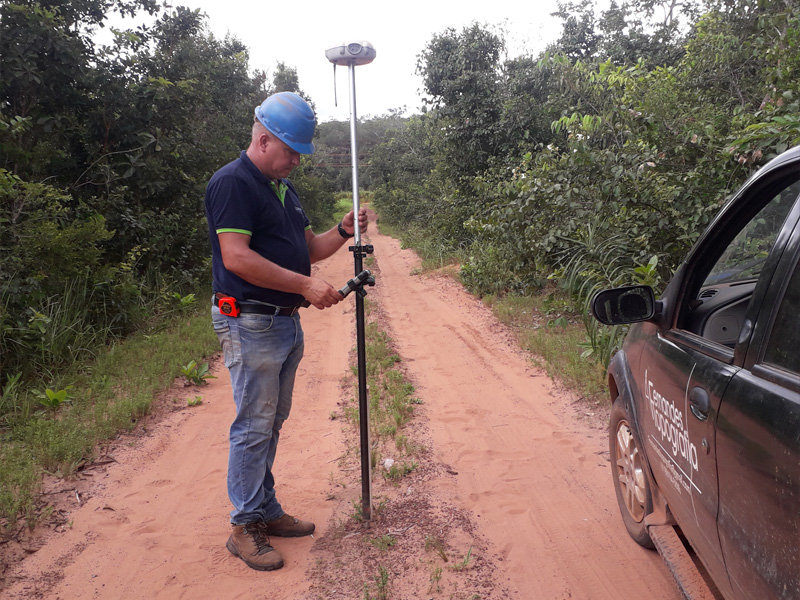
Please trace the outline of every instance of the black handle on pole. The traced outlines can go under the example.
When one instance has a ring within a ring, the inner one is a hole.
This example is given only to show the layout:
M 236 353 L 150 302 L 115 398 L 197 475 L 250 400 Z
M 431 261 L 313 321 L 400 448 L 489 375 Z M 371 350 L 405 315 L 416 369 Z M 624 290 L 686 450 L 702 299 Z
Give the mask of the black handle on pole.
M 363 292 L 363 285 L 374 285 L 375 281 L 369 270 L 363 270 L 355 277 L 349 280 L 338 292 L 345 298 L 350 292 L 355 291 Z

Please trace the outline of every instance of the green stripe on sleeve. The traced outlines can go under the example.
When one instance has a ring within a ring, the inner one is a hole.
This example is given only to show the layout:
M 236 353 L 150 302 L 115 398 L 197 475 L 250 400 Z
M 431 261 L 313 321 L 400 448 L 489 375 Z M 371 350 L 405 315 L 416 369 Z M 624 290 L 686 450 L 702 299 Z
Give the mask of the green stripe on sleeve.
M 247 230 L 231 228 L 223 228 L 215 230 L 217 234 L 231 232 L 234 233 L 239 233 L 247 235 L 252 236 L 252 232 Z

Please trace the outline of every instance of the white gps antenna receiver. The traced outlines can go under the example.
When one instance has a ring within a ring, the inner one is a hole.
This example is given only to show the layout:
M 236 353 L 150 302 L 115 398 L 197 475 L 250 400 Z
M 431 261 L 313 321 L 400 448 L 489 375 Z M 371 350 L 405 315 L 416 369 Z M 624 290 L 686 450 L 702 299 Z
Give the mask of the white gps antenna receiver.
M 346 66 L 352 64 L 357 66 L 367 64 L 373 61 L 376 56 L 376 52 L 373 46 L 369 42 L 363 41 L 358 42 L 344 43 L 338 46 L 328 49 L 325 53 L 328 60 L 336 65 Z
M 360 41 L 347 43 L 332 47 L 325 51 L 326 58 L 333 64 L 334 74 L 335 105 L 338 105 L 336 94 L 336 66 L 358 66 L 371 63 L 376 58 L 376 52 L 373 46 L 367 41 Z
M 353 180 L 353 191 L 355 215 L 358 215 L 359 206 L 358 199 L 357 150 L 356 125 L 357 121 L 356 108 L 355 77 L 355 66 L 370 64 L 376 58 L 376 52 L 372 44 L 366 41 L 354 41 L 329 48 L 325 52 L 326 57 L 334 66 L 334 87 L 336 95 L 335 75 L 336 65 L 347 66 L 350 74 L 351 143 L 351 152 Z M 360 245 L 360 229 L 356 218 L 354 242 L 356 246 Z
M 336 65 L 348 66 L 350 83 L 350 101 L 351 117 L 350 122 L 354 231 L 353 245 L 349 249 L 353 252 L 356 277 L 347 284 L 354 282 L 356 289 L 356 326 L 358 369 L 359 423 L 361 458 L 362 502 L 362 516 L 364 521 L 370 522 L 372 511 L 371 474 L 371 448 L 369 426 L 369 404 L 367 394 L 365 338 L 365 321 L 364 298 L 366 292 L 363 288 L 363 284 L 374 285 L 374 280 L 368 271 L 364 271 L 362 261 L 365 256 L 373 252 L 372 245 L 362 245 L 358 216 L 360 210 L 358 176 L 358 150 L 356 130 L 357 119 L 355 81 L 355 67 L 371 63 L 376 56 L 376 51 L 369 42 L 359 41 L 338 45 L 325 51 L 326 58 L 334 64 L 334 87 Z

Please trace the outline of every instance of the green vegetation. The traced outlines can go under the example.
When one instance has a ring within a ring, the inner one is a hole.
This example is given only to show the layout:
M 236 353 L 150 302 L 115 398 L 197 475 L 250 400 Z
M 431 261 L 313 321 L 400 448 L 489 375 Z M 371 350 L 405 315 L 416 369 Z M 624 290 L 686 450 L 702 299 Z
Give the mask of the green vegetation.
M 596 289 L 642 281 L 660 289 L 720 206 L 752 171 L 800 140 L 800 7 L 794 2 L 695 0 L 680 3 L 634 0 L 598 12 L 589 1 L 562 2 L 557 13 L 563 20 L 562 36 L 541 54 L 510 57 L 501 34 L 479 24 L 435 34 L 420 55 L 417 68 L 428 97 L 428 111 L 401 122 L 370 154 L 375 204 L 383 226 L 395 226 L 405 244 L 417 248 L 433 265 L 458 261 L 462 281 L 480 296 L 532 295 L 554 283 L 570 297 L 586 328 L 583 357 L 606 365 L 624 332 L 599 328 L 587 314 L 587 303 Z
M 315 136 L 314 173 L 330 184 L 337 191 L 352 191 L 352 173 L 350 129 L 350 121 L 331 121 L 318 124 Z M 360 120 L 357 128 L 359 141 L 358 146 L 359 154 L 367 159 L 359 161 L 359 190 L 372 188 L 374 171 L 369 159 L 375 147 L 385 140 L 387 131 L 394 129 L 404 122 L 399 110 L 390 110 L 389 114 Z
M 194 359 L 185 366 L 181 367 L 181 373 L 189 384 L 200 385 L 206 384 L 208 379 L 212 379 L 216 377 L 209 373 L 209 363 L 198 364 Z
M 466 259 L 467 255 L 464 249 L 456 247 L 444 240 L 435 239 L 430 237 L 430 231 L 417 226 L 405 228 L 398 224 L 386 223 L 381 221 L 379 225 L 381 233 L 400 239 L 404 248 L 413 248 L 422 261 L 422 270 L 427 271 L 452 268 L 454 272 L 458 273 L 458 265 Z
M 430 585 L 427 593 L 441 593 L 442 589 L 441 588 L 442 566 L 432 566 L 430 572 Z
M 370 422 L 370 436 L 373 443 L 371 465 L 374 470 L 381 462 L 381 454 L 386 453 L 392 456 L 411 458 L 422 449 L 402 433 L 404 427 L 414 415 L 414 405 L 420 401 L 413 396 L 414 388 L 407 380 L 401 368 L 400 358 L 394 351 L 391 338 L 371 316 L 374 307 L 368 300 L 365 304 L 367 322 L 365 328 L 366 375 L 367 379 Z M 393 459 L 391 466 L 385 467 L 384 476 L 389 481 L 396 482 L 415 470 L 418 465 L 413 459 L 401 461 Z M 344 415 L 354 426 L 358 426 L 359 418 L 357 379 L 353 378 L 353 396 L 343 408 Z M 351 367 L 353 375 L 357 375 L 357 364 Z
M 404 462 L 399 465 L 395 463 L 388 468 L 385 475 L 386 479 L 393 481 L 396 481 L 401 479 L 418 468 L 418 463 L 412 460 L 411 462 Z
M 72 364 L 95 360 L 105 346 L 193 306 L 209 282 L 210 259 L 203 203 L 206 182 L 214 171 L 235 158 L 249 141 L 253 110 L 270 92 L 288 90 L 300 92 L 295 69 L 279 63 L 271 82 L 249 66 L 247 49 L 235 38 L 216 39 L 207 31 L 201 11 L 163 5 L 153 0 L 98 0 L 50 2 L 16 0 L 0 4 L 0 309 L 0 381 L 21 392 L 45 381 L 51 389 Z M 316 175 L 310 162 L 303 162 L 292 175 L 312 223 L 330 223 L 334 205 L 332 184 Z M 116 12 L 127 16 L 149 14 L 156 18 L 151 26 L 116 32 L 108 46 L 98 46 L 94 34 Z M 5 398 L 0 406 L 0 423 L 27 417 L 11 411 Z
M 326 230 L 332 226 L 334 226 L 349 212 L 353 209 L 353 198 L 352 191 L 349 192 L 344 191 L 335 193 L 335 204 L 332 218 L 322 230 Z M 372 198 L 371 192 L 367 191 L 360 191 L 359 198 L 360 206 L 364 207 L 368 205 Z
M 586 331 L 569 295 L 555 288 L 546 288 L 539 293 L 526 296 L 515 295 L 489 296 L 483 298 L 493 309 L 496 316 L 515 331 L 519 345 L 542 359 L 536 366 L 545 370 L 551 377 L 555 377 L 590 402 L 599 402 L 607 396 L 605 369 L 597 361 L 588 361 L 581 349 L 586 343 Z
M 204 307 L 200 311 L 174 318 L 159 330 L 135 335 L 108 348 L 94 361 L 64 372 L 61 377 L 72 382 L 57 392 L 50 391 L 57 399 L 43 411 L 37 394 L 18 389 L 11 380 L 2 389 L 6 418 L 1 431 L 4 440 L 0 446 L 0 522 L 12 528 L 18 514 L 24 515 L 31 526 L 35 524 L 35 495 L 43 472 L 69 477 L 83 462 L 90 462 L 95 455 L 97 443 L 115 436 L 118 431 L 132 429 L 150 410 L 154 397 L 161 391 L 167 389 L 182 370 L 181 363 L 192 356 L 207 355 L 218 349 L 218 343 L 209 324 L 207 312 Z M 200 404 L 202 399 L 187 400 L 189 406 Z
M 469 565 L 472 553 L 472 547 L 470 547 L 468 551 L 461 561 L 450 566 L 451 569 L 455 571 L 462 571 L 466 569 Z
M 385 566 L 379 565 L 378 573 L 374 578 L 376 591 L 374 596 L 370 592 L 369 587 L 365 585 L 364 596 L 364 600 L 387 600 L 389 597 L 389 573 Z
M 340 221 L 353 207 L 353 200 L 352 193 L 344 192 L 340 192 L 335 195 L 336 202 L 333 216 L 336 222 Z
M 397 543 L 397 539 L 391 535 L 387 534 L 377 538 L 370 538 L 369 543 L 382 552 L 386 551 Z

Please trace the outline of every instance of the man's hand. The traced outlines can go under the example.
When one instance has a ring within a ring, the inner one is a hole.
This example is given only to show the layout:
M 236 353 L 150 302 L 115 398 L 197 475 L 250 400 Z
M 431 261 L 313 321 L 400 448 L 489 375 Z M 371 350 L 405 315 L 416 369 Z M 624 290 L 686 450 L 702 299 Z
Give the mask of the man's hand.
M 354 215 L 353 211 L 349 211 L 342 219 L 342 226 L 346 232 L 353 235 L 355 230 L 354 223 Z M 367 211 L 365 207 L 360 207 L 358 220 L 360 231 L 362 234 L 367 231 L 368 224 Z
M 339 291 L 323 280 L 318 278 L 308 277 L 306 281 L 302 294 L 312 305 L 321 310 L 333 306 L 344 298 Z

